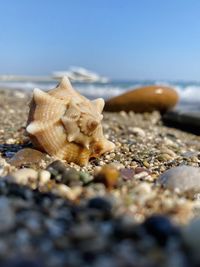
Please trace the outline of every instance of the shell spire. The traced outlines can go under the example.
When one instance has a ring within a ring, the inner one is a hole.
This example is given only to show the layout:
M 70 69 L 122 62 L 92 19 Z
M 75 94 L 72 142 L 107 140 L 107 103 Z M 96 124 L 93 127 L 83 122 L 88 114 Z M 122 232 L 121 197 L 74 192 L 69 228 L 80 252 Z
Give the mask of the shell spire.
M 47 92 L 43 92 L 42 90 L 36 88 L 33 92 L 33 97 L 31 102 L 26 131 L 27 131 L 35 147 L 46 152 L 51 155 L 57 158 L 64 159 L 68 162 L 74 162 L 80 165 L 86 165 L 91 157 L 98 157 L 102 154 L 114 149 L 114 144 L 106 139 L 103 134 L 101 122 L 103 118 L 102 112 L 104 107 L 104 100 L 100 98 L 91 101 L 74 90 L 68 78 L 64 76 L 57 87 Z

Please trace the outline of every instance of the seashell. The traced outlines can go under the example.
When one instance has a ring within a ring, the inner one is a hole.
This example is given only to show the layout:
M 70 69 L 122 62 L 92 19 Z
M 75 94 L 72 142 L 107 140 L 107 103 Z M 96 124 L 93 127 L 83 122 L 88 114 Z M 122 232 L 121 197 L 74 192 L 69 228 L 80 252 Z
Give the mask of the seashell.
M 73 162 L 80 165 L 86 165 L 91 157 L 98 157 L 103 154 L 114 149 L 114 144 L 106 139 L 103 134 L 101 122 L 103 118 L 102 112 L 104 107 L 104 100 L 100 98 L 92 101 L 81 95 L 73 89 L 67 77 L 64 77 L 57 87 L 47 92 L 44 92 L 36 88 L 33 92 L 33 97 L 31 102 L 26 131 L 27 131 L 34 146 L 40 150 L 60 159 L 64 159 L 68 162 Z

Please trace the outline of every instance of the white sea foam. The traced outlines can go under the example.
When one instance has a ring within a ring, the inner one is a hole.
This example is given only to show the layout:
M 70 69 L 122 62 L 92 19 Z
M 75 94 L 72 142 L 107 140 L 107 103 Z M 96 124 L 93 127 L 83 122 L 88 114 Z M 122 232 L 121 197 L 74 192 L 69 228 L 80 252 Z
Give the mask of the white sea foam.
M 74 86 L 80 93 L 92 99 L 98 97 L 102 97 L 105 99 L 118 95 L 130 89 L 150 84 L 165 85 L 172 87 L 177 91 L 180 96 L 180 104 L 189 104 L 194 105 L 194 104 L 198 105 L 200 110 L 200 82 L 177 82 L 149 81 L 137 81 L 129 82 L 123 81 L 125 82 L 113 82 L 106 84 L 93 84 L 75 83 Z M 47 82 L 31 82 L 33 81 L 27 82 L 28 81 L 22 82 L 8 82 L 4 81 L 0 83 L 0 88 L 12 88 L 26 90 L 32 90 L 36 87 L 44 90 L 48 90 L 56 86 L 56 82 L 51 81 Z
M 190 85 L 192 86 L 187 86 L 183 88 L 184 87 L 179 86 L 175 86 L 175 88 L 179 94 L 181 98 L 181 101 L 188 102 L 199 102 L 200 104 L 200 85 L 198 86 Z

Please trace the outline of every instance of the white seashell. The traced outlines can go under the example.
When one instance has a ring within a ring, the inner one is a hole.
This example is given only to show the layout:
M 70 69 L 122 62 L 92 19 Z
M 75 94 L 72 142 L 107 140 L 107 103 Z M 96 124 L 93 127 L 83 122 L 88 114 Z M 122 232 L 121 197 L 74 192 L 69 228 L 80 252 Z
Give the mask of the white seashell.
M 30 106 L 30 110 L 26 129 L 35 147 L 46 152 L 51 155 L 61 159 L 64 159 L 68 162 L 74 162 L 80 165 L 86 165 L 90 157 L 97 157 L 106 152 L 114 149 L 114 144 L 106 139 L 103 134 L 101 122 L 103 118 L 102 112 L 104 105 L 104 100 L 100 98 L 95 100 L 91 101 L 81 95 L 73 89 L 67 77 L 64 77 L 61 82 L 56 88 L 46 92 L 44 92 L 39 89 L 34 89 L 33 96 Z

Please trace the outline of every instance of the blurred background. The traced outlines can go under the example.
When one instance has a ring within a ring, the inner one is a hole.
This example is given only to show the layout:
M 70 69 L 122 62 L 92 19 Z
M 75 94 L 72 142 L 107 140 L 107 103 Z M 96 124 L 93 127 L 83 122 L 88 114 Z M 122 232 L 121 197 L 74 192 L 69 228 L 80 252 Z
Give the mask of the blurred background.
M 200 101 L 200 23 L 199 15 L 200 9 L 200 1 L 196 0 L 170 0 L 166 1 L 154 0 L 103 0 L 99 1 L 89 0 L 60 0 L 56 1 L 22 0 L 18 1 L 10 0 L 0 0 L 0 88 L 14 88 L 32 90 L 35 86 L 44 89 L 51 89 L 62 75 L 68 75 L 77 90 L 91 98 L 99 96 L 106 98 L 117 95 L 126 90 L 148 84 L 159 84 L 169 85 L 175 88 L 181 96 L 181 104 L 190 109 L 198 109 Z

